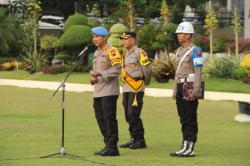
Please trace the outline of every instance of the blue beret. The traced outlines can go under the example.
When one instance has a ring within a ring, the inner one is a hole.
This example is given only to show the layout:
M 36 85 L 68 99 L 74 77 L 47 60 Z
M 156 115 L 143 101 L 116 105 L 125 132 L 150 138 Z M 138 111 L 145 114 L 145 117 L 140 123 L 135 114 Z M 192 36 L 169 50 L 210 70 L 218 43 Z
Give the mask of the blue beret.
M 91 29 L 92 34 L 94 34 L 102 36 L 108 36 L 109 34 L 109 33 L 106 28 L 99 26 L 100 27 L 95 27 Z

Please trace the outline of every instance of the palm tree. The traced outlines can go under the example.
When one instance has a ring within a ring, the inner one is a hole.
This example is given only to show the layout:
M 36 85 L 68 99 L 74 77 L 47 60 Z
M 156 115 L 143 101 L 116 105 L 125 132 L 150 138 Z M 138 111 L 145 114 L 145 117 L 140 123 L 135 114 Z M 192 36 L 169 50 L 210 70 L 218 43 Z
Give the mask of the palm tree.
M 19 35 L 18 28 L 17 20 L 16 20 L 15 16 L 11 15 L 8 14 L 5 8 L 0 8 L 0 40 L 1 38 L 0 47 L 0 53 L 5 54 L 3 53 L 7 53 L 14 45 L 15 47 L 17 43 L 17 39 Z

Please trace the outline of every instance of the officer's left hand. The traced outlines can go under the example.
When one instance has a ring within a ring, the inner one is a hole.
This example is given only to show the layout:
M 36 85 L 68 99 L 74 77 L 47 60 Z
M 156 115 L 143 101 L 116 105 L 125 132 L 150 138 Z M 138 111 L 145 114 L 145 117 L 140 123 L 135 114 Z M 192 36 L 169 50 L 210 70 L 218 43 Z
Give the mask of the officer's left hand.
M 95 72 L 91 75 L 94 77 L 102 76 L 102 74 L 100 72 L 94 71 Z
M 196 98 L 196 96 L 192 94 L 189 94 L 189 95 L 186 100 L 190 101 L 194 101 Z

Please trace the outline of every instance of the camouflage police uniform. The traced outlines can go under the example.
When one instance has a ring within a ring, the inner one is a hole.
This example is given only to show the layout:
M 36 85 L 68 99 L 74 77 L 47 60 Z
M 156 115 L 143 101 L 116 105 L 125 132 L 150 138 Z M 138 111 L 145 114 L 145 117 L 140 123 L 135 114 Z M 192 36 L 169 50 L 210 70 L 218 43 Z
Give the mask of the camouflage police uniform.
M 146 148 L 146 145 L 144 137 L 144 129 L 142 120 L 140 117 L 143 105 L 143 99 L 144 95 L 145 85 L 143 84 L 139 91 L 135 94 L 133 90 L 125 83 L 124 84 L 122 88 L 123 90 L 123 105 L 125 113 L 125 118 L 129 125 L 129 131 L 131 136 L 131 140 L 127 143 L 120 145 L 121 148 L 129 148 L 133 149 L 142 148 Z M 123 60 L 124 60 L 123 65 L 123 67 L 125 70 L 133 79 L 138 80 L 143 80 L 144 78 L 144 74 L 146 66 L 150 63 L 148 59 L 148 57 L 145 51 L 140 48 L 136 46 L 134 46 L 131 50 L 125 53 Z M 137 105 L 135 106 L 132 105 L 135 99 L 135 95 L 136 95 L 136 99 Z
M 105 142 L 106 146 L 104 149 L 99 152 L 94 153 L 102 156 L 104 151 L 105 153 L 105 148 L 114 149 L 118 152 L 117 146 L 118 138 L 118 125 L 116 117 L 117 101 L 119 93 L 119 85 L 118 78 L 120 74 L 120 69 L 121 57 L 117 49 L 107 44 L 104 49 L 99 48 L 95 51 L 93 61 L 93 69 L 92 73 L 96 71 L 102 74 L 96 78 L 91 78 L 97 81 L 94 85 L 94 91 L 93 95 L 94 99 L 94 104 L 93 104 L 95 112 L 95 116 L 99 127 Z M 116 155 L 120 155 L 117 153 L 111 153 Z
M 189 146 L 191 151 L 192 150 L 193 150 L 195 142 L 197 141 L 198 125 L 197 120 L 198 97 L 200 93 L 201 80 L 202 72 L 202 63 L 200 60 L 198 65 L 194 65 L 194 60 L 193 56 L 194 52 L 195 49 L 199 49 L 199 55 L 198 59 L 202 58 L 202 55 L 201 50 L 191 43 L 190 42 L 190 46 L 187 48 L 180 47 L 177 51 L 176 56 L 176 66 L 178 66 L 181 60 L 186 53 L 187 53 L 187 55 L 180 65 L 178 70 L 176 72 L 174 81 L 173 96 L 176 96 L 176 101 L 178 113 L 180 120 L 182 128 L 183 142 L 187 149 Z M 192 94 L 197 97 L 196 98 L 195 100 L 191 101 L 186 100 L 183 95 L 182 90 L 183 83 L 188 81 L 192 81 L 193 83 L 193 89 Z M 173 153 L 172 153 L 172 155 L 177 155 Z

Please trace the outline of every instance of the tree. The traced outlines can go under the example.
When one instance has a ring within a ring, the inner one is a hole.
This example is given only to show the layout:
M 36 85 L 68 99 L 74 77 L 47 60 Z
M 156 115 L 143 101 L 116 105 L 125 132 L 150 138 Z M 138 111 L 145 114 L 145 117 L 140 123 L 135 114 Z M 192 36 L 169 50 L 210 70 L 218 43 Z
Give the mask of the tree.
M 204 28 L 207 30 L 207 34 L 209 35 L 210 49 L 210 55 L 212 59 L 213 56 L 213 38 L 214 32 L 218 23 L 218 21 L 216 17 L 216 15 L 212 7 L 211 2 L 209 2 L 209 7 L 207 15 L 206 15 Z
M 26 30 L 25 33 L 27 33 L 23 36 L 28 38 L 26 40 L 30 38 L 33 39 L 33 50 L 28 52 L 23 56 L 22 57 L 26 64 L 26 71 L 27 69 L 30 73 L 34 73 L 41 70 L 41 69 L 47 62 L 47 57 L 37 51 L 37 45 L 38 25 L 38 20 L 41 14 L 41 2 L 39 1 L 33 0 L 29 0 L 29 2 L 27 6 L 27 15 L 28 17 L 24 23 L 24 28 L 22 29 Z M 26 31 L 29 30 L 31 31 Z
M 47 11 L 45 12 L 53 15 L 62 15 L 67 18 L 70 15 L 74 13 L 74 2 L 76 2 L 76 0 L 41 0 L 42 6 L 43 11 Z
M 162 17 L 163 17 L 164 21 L 164 25 L 165 24 L 169 22 L 169 18 L 170 14 L 169 8 L 166 2 L 166 0 L 163 0 L 161 6 L 160 12 Z
M 94 4 L 89 14 L 88 12 L 89 17 L 90 16 L 88 20 L 88 24 L 92 26 L 98 25 L 99 24 L 97 19 L 95 19 L 101 16 L 101 15 L 98 4 L 96 4 L 98 3 Z
M 207 0 L 167 0 L 169 7 L 171 11 L 171 18 L 173 23 L 180 24 L 178 23 L 182 22 L 184 10 L 185 10 L 185 6 L 188 5 L 192 7 L 193 8 L 197 9 L 197 14 L 198 12 L 201 17 L 203 16 L 204 6 L 205 2 L 209 1 Z
M 26 17 L 27 19 L 27 8 L 29 1 L 30 0 L 13 0 L 11 4 L 10 3 L 11 7 L 10 5 L 11 12 L 16 13 L 17 13 L 17 16 L 21 19 L 22 23 L 25 19 Z
M 161 50 L 164 50 L 165 55 L 168 60 L 168 55 L 172 50 L 178 46 L 178 43 L 175 32 L 177 27 L 177 25 L 172 23 L 167 23 L 169 24 L 164 24 L 161 29 L 160 33 L 156 36 L 156 42 L 153 44 L 155 48 L 157 48 Z
M 233 13 L 232 26 L 234 34 L 235 44 L 235 54 L 238 58 L 239 51 L 239 47 L 238 40 L 240 29 L 240 19 L 238 11 L 236 7 L 235 6 Z
M 142 48 L 146 50 L 149 55 L 149 51 L 155 51 L 155 47 L 154 49 L 153 44 L 155 41 L 156 32 L 153 25 L 149 24 L 144 25 L 142 28 L 139 29 L 137 33 L 137 37 L 138 45 Z M 154 55 L 150 55 L 148 56 L 154 57 Z
M 28 21 L 30 21 L 32 25 L 33 44 L 33 54 L 36 55 L 37 53 L 37 41 L 38 25 L 38 20 L 41 14 L 41 8 L 40 6 L 41 2 L 34 0 L 30 0 L 29 4 L 28 5 L 28 9 L 27 7 L 29 15 Z
M 135 2 L 136 14 L 139 16 L 137 17 L 149 18 L 153 18 L 160 17 L 160 14 L 159 9 L 161 5 L 162 1 L 163 0 L 155 0 L 153 1 L 149 0 L 145 0 L 143 1 L 137 1 Z
M 5 54 L 6 54 L 13 48 L 17 46 L 17 41 L 19 37 L 19 32 L 20 30 L 18 26 L 18 22 L 16 20 L 15 16 L 11 15 L 8 15 L 6 9 L 2 8 L 0 8 L 0 36 L 1 40 L 0 45 L 0 53 Z
M 127 1 L 128 11 L 128 15 L 129 27 L 130 31 L 134 31 L 135 29 L 135 13 L 134 4 L 134 0 L 129 0 Z

